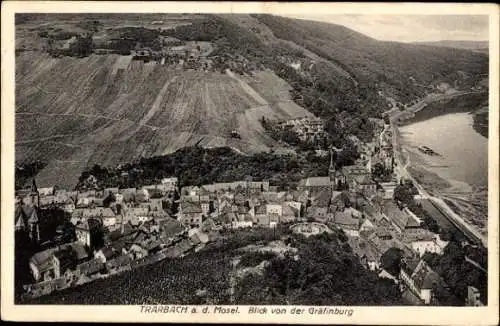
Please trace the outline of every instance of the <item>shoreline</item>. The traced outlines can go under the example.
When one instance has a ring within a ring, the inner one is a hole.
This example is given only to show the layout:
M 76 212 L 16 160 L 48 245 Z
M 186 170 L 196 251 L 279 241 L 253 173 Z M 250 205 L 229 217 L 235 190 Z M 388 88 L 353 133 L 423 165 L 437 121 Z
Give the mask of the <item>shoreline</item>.
M 448 114 L 459 113 L 468 113 L 472 115 L 474 120 L 473 129 L 483 137 L 488 138 L 488 92 L 485 91 L 481 92 L 475 92 L 443 94 L 443 97 L 427 98 L 418 103 L 412 107 L 400 112 L 401 117 L 398 126 L 404 126 L 423 121 L 436 117 Z
M 466 223 L 480 232 L 482 236 L 487 236 L 488 198 L 487 190 L 488 185 L 480 186 L 445 178 L 430 169 L 428 164 L 425 160 L 424 154 L 419 153 L 412 145 L 405 140 L 405 135 L 401 132 L 400 127 L 430 119 L 442 115 L 460 112 L 468 112 L 472 114 L 488 112 L 484 106 L 478 109 L 484 100 L 484 93 L 476 93 L 474 99 L 478 104 L 474 110 L 466 109 L 469 101 L 459 106 L 451 106 L 452 109 L 438 110 L 451 102 L 459 101 L 463 97 L 471 94 L 449 94 L 453 98 L 435 100 L 438 104 L 434 102 L 428 103 L 422 107 L 424 100 L 411 107 L 419 109 L 415 113 L 410 109 L 398 112 L 392 116 L 393 122 L 394 147 L 395 155 L 399 156 L 400 164 L 405 167 L 408 174 L 418 182 L 423 189 L 433 196 L 441 198 L 451 211 L 459 215 Z M 474 123 L 473 129 L 484 137 Z M 400 115 L 404 119 L 402 122 Z

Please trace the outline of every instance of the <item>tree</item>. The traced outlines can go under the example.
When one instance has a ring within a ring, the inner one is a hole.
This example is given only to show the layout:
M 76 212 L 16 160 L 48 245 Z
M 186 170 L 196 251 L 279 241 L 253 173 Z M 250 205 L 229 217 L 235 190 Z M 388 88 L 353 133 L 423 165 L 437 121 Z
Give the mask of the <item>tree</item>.
M 400 271 L 401 260 L 403 257 L 404 252 L 401 249 L 392 247 L 392 248 L 388 249 L 381 257 L 381 266 L 388 272 L 394 276 L 395 276 L 399 275 Z
M 71 53 L 76 56 L 83 57 L 90 55 L 92 53 L 93 49 L 92 35 L 90 34 L 89 34 L 85 36 L 77 36 L 76 42 L 71 46 Z
M 283 141 L 293 146 L 295 146 L 299 144 L 300 143 L 300 139 L 299 138 L 295 132 L 291 130 L 285 129 L 282 133 L 281 138 Z
M 372 175 L 376 177 L 377 178 L 382 178 L 386 172 L 384 166 L 379 162 L 377 162 L 374 166 L 372 170 Z
M 408 205 L 409 204 L 414 200 L 413 195 L 411 191 L 408 186 L 401 184 L 397 186 L 396 186 L 393 197 L 395 201 Z
M 114 194 L 113 193 L 109 193 L 107 197 L 103 200 L 103 203 L 104 207 L 109 207 L 111 203 L 116 202 L 116 199 Z
M 434 233 L 439 233 L 440 231 L 439 225 L 438 224 L 435 219 L 426 214 L 425 213 L 424 221 L 423 219 L 424 225 L 429 231 L 430 231 Z

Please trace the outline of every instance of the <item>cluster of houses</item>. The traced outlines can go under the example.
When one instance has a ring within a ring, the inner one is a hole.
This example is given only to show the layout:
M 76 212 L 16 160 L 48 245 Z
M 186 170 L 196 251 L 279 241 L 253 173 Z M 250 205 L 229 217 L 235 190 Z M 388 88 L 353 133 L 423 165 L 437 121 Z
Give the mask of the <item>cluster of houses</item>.
M 74 227 L 76 241 L 68 243 L 58 244 L 37 253 L 30 258 L 29 266 L 35 283 L 25 285 L 26 296 L 35 297 L 72 286 L 87 282 L 168 258 L 176 258 L 201 249 L 209 242 L 218 238 L 218 228 L 208 220 L 192 229 L 171 216 L 163 208 L 164 202 L 173 201 L 173 195 L 177 190 L 177 178 L 164 178 L 160 184 L 148 186 L 138 189 L 125 189 L 109 188 L 102 191 L 69 192 L 50 188 L 37 188 L 34 181 L 30 190 L 18 192 L 15 227 L 17 232 L 26 233 L 35 244 L 40 242 L 38 210 L 42 208 L 55 205 L 72 215 L 70 220 Z
M 301 117 L 303 118 L 298 118 L 286 120 L 278 123 L 276 127 L 280 129 L 287 129 L 293 131 L 298 137 L 301 141 L 306 142 L 312 143 L 316 140 L 322 139 L 326 135 L 324 131 L 324 125 L 323 120 L 319 118 L 309 117 Z

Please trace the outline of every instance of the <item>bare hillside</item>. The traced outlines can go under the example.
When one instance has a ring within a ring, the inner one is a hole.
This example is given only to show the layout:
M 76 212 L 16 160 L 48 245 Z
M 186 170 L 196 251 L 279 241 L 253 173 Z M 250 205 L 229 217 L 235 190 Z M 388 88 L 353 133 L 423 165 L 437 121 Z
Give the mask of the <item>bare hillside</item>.
M 16 160 L 23 161 L 43 160 L 50 163 L 38 176 L 40 184 L 62 183 L 72 185 L 77 179 L 82 167 L 95 163 L 110 165 L 132 161 L 142 156 L 162 155 L 196 143 L 209 147 L 230 146 L 247 153 L 266 151 L 276 143 L 265 134 L 259 121 L 262 116 L 279 119 L 310 115 L 310 113 L 294 104 L 287 96 L 289 86 L 270 71 L 258 73 L 255 77 L 239 78 L 229 71 L 225 73 L 177 70 L 154 63 L 146 63 L 117 55 L 94 55 L 84 58 L 52 58 L 47 55 L 34 56 L 28 51 L 17 56 L 16 85 Z M 241 139 L 231 137 L 231 130 L 237 130 L 241 134 Z M 273 98 L 275 92 L 285 96 Z

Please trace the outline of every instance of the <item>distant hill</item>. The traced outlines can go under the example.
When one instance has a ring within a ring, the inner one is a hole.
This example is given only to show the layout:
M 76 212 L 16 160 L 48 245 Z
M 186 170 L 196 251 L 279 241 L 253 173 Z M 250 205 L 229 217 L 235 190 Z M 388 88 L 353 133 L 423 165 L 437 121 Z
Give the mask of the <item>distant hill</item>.
M 324 119 L 326 129 L 336 147 L 345 144 L 347 135 L 352 134 L 362 139 L 371 139 L 373 128 L 369 118 L 378 117 L 390 107 L 385 95 L 406 103 L 423 96 L 434 85 L 445 82 L 458 88 L 468 89 L 488 74 L 488 58 L 485 54 L 451 48 L 378 41 L 339 25 L 265 15 L 137 15 L 61 15 L 53 16 L 29 14 L 16 16 L 16 161 L 29 163 L 38 160 L 47 163 L 36 178 L 40 186 L 51 185 L 74 186 L 82 170 L 94 164 L 113 165 L 153 156 L 171 153 L 182 147 L 198 144 L 205 147 L 229 147 L 248 154 L 265 151 L 281 146 L 265 133 L 260 123 L 260 118 L 283 119 L 315 115 Z M 111 54 L 92 55 L 85 57 L 52 57 L 46 53 L 47 34 L 63 38 L 87 30 L 89 25 L 99 37 L 114 29 L 145 27 L 122 42 L 134 46 L 137 40 L 147 34 L 149 45 L 156 46 L 161 43 L 159 35 L 173 37 L 184 42 L 209 42 L 215 50 L 208 55 L 217 67 L 215 71 L 135 60 L 130 56 Z M 233 130 L 239 132 L 240 138 L 230 137 Z M 160 19 L 164 25 L 152 24 Z
M 462 49 L 470 50 L 483 51 L 488 52 L 489 45 L 489 41 L 479 41 L 457 40 L 459 41 L 451 40 L 441 40 L 443 41 L 425 42 L 416 42 L 413 44 L 424 45 L 435 46 L 455 48 Z

